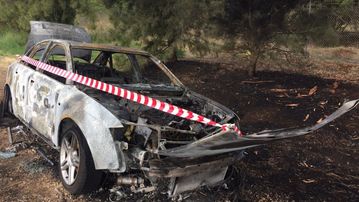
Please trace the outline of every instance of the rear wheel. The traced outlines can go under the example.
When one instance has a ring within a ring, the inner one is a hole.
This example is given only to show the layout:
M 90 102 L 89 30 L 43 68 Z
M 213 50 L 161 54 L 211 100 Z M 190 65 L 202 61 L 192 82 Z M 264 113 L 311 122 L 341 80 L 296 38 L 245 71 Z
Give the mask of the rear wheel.
M 60 156 L 59 171 L 60 169 L 60 176 L 62 183 L 67 190 L 72 194 L 78 194 L 87 193 L 95 190 L 99 188 L 103 174 L 101 171 L 95 170 L 94 163 L 87 143 L 80 130 L 74 125 L 73 125 L 63 132 L 61 141 Z
M 0 119 L 4 117 L 5 112 L 4 111 L 4 103 L 2 100 L 0 103 Z
M 8 87 L 5 87 L 4 92 L 3 104 L 2 109 L 2 114 L 3 116 L 7 114 L 12 115 L 13 113 L 12 101 L 12 97 L 10 91 Z

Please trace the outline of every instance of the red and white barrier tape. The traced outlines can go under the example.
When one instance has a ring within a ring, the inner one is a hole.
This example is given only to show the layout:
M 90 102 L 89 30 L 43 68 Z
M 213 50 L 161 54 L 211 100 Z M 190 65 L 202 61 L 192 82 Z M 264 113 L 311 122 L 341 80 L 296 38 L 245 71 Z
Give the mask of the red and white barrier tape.
M 236 132 L 242 137 L 242 132 L 233 124 L 224 124 L 222 125 L 202 116 L 195 113 L 187 110 L 159 100 L 134 92 L 106 83 L 74 73 L 47 64 L 33 59 L 26 56 L 21 56 L 20 59 L 25 62 L 37 67 L 41 69 L 56 75 L 73 81 L 84 85 L 93 88 L 127 99 L 141 104 L 161 111 L 167 113 L 183 118 L 205 124 L 211 126 L 220 127 L 224 131 L 232 130 Z

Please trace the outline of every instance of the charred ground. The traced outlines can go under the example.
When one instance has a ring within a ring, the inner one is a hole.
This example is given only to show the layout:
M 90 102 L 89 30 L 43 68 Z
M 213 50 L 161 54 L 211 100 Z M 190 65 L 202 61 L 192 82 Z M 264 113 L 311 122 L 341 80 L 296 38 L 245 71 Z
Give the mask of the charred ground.
M 237 166 L 246 177 L 241 190 L 233 190 L 234 194 L 240 194 L 239 198 L 251 200 L 267 199 L 272 200 L 316 200 L 320 199 L 333 200 L 354 200 L 359 197 L 358 159 L 357 155 L 359 135 L 358 124 L 359 111 L 355 110 L 314 134 L 288 141 L 283 141 L 253 149 L 247 151 L 248 155 L 242 162 L 238 162 Z M 295 127 L 313 124 L 332 112 L 346 99 L 353 99 L 359 96 L 358 85 L 332 80 L 327 80 L 316 77 L 276 72 L 260 72 L 257 79 L 248 79 L 243 72 L 234 69 L 224 68 L 217 64 L 204 66 L 195 62 L 183 62 L 175 65 L 172 71 L 189 86 L 196 91 L 217 100 L 234 110 L 241 117 L 241 129 L 248 133 L 255 132 L 266 129 L 272 129 L 286 127 Z
M 224 186 L 217 188 L 204 188 L 195 192 L 183 195 L 187 200 L 210 201 L 240 200 L 259 201 L 316 200 L 355 201 L 359 200 L 359 159 L 358 155 L 359 133 L 359 110 L 356 109 L 324 128 L 313 134 L 303 137 L 271 144 L 248 150 L 244 160 L 236 163 L 231 180 Z M 359 99 L 359 85 L 333 80 L 327 80 L 315 77 L 275 72 L 260 72 L 257 78 L 249 79 L 245 73 L 236 68 L 218 64 L 212 64 L 186 61 L 182 61 L 177 63 L 168 65 L 183 83 L 195 91 L 216 100 L 234 110 L 241 118 L 241 129 L 246 133 L 256 132 L 261 130 L 310 125 L 315 123 L 338 108 L 345 99 Z M 31 150 L 22 150 L 14 158 L 0 161 L 1 176 L 0 180 L 3 187 L 0 191 L 1 200 L 84 200 L 96 200 L 107 199 L 109 191 L 101 191 L 92 195 L 76 197 L 70 196 L 63 190 L 57 176 L 55 168 L 50 166 L 35 153 Z M 7 146 L 7 135 L 4 126 L 0 131 L 0 151 L 4 150 Z M 161 194 L 143 196 L 142 200 L 159 200 L 164 199 Z M 6 125 L 8 121 L 2 120 L 0 125 Z

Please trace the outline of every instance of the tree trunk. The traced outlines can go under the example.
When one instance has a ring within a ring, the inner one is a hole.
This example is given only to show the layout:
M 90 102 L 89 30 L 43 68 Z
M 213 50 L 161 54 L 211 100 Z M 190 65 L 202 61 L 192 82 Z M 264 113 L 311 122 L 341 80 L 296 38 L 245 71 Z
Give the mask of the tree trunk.
M 170 60 L 172 61 L 170 62 L 177 62 L 178 60 L 177 53 L 177 49 L 178 48 L 174 47 L 172 52 Z
M 256 70 L 257 68 L 257 63 L 260 56 L 260 51 L 255 51 L 255 53 L 251 56 L 250 63 L 248 69 L 248 76 L 251 77 L 255 77 L 257 72 Z

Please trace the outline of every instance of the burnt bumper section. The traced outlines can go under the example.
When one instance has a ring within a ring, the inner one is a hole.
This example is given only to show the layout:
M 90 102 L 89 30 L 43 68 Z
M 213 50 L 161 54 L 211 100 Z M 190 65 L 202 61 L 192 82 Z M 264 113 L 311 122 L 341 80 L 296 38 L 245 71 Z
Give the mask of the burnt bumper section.
M 158 154 L 164 158 L 150 160 L 149 165 L 150 168 L 148 172 L 149 177 L 170 179 L 169 187 L 169 196 L 174 196 L 185 191 L 192 190 L 204 185 L 211 186 L 219 184 L 224 179 L 229 166 L 233 165 L 237 161 L 243 158 L 243 150 L 249 148 L 276 141 L 305 135 L 317 130 L 353 109 L 359 104 L 359 100 L 354 100 L 345 103 L 336 111 L 317 124 L 312 126 L 301 128 L 271 130 L 267 130 L 244 136 L 240 136 L 235 132 L 220 132 L 214 135 L 208 136 L 189 144 L 169 149 L 159 151 Z
M 183 192 L 193 190 L 200 187 L 204 185 L 209 186 L 214 186 L 219 184 L 224 181 L 228 170 L 228 167 L 234 163 L 240 160 L 244 157 L 243 151 L 238 152 L 233 152 L 229 154 L 226 154 L 211 156 L 195 158 L 182 158 L 170 157 L 168 158 L 151 160 L 149 163 L 150 169 L 148 173 L 149 177 L 160 178 L 165 178 L 169 179 L 168 190 L 168 194 L 170 197 L 175 196 Z
M 183 157 L 181 158 L 191 157 L 189 158 L 221 154 L 231 152 L 242 150 L 248 148 L 254 147 L 271 142 L 300 136 L 308 134 L 313 132 L 317 130 L 348 112 L 353 109 L 359 104 L 359 100 L 353 100 L 343 104 L 340 108 L 319 123 L 315 125 L 307 127 L 301 128 L 283 129 L 271 130 L 267 130 L 256 133 L 243 136 L 238 136 L 238 134 L 234 132 L 221 132 L 214 135 L 203 138 L 195 142 L 182 146 L 170 149 L 158 151 L 160 155 L 174 157 Z

